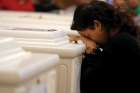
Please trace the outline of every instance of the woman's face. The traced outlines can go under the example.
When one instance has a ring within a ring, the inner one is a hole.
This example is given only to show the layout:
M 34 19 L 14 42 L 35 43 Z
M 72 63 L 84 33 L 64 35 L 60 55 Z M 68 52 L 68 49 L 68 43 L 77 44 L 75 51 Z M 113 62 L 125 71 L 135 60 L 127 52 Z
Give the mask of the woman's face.
M 86 29 L 82 31 L 80 31 L 80 35 L 88 39 L 93 41 L 94 42 L 98 44 L 103 44 L 107 42 L 108 38 L 108 33 L 100 28 L 91 29 L 87 28 L 89 29 Z

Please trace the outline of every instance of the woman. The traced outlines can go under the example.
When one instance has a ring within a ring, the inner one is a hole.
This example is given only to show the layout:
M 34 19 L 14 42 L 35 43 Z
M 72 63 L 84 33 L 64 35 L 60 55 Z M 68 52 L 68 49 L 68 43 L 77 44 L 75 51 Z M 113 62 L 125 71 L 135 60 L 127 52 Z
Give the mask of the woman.
M 79 39 L 82 39 L 86 46 L 86 50 L 85 57 L 83 60 L 81 70 L 81 83 L 80 81 L 81 89 L 81 93 L 95 93 L 93 92 L 97 91 L 100 93 L 99 91 L 105 91 L 109 92 L 110 91 L 113 93 L 120 90 L 130 91 L 133 87 L 134 86 L 138 84 L 139 76 L 138 78 L 139 69 L 140 49 L 136 40 L 138 28 L 137 27 L 131 19 L 124 13 L 122 13 L 117 10 L 112 6 L 104 2 L 100 1 L 97 1 L 81 6 L 76 9 L 74 14 L 73 23 L 71 29 L 79 31 L 80 35 Z

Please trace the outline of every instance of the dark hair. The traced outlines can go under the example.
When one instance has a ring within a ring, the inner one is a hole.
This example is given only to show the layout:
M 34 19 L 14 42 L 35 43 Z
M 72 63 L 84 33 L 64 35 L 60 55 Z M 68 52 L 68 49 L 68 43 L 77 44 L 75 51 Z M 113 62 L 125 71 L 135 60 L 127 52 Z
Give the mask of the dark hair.
M 74 13 L 73 23 L 72 24 L 71 28 L 72 30 L 76 30 L 80 31 L 87 28 L 94 28 L 94 20 L 97 20 L 101 22 L 101 23 L 104 27 L 106 31 L 114 31 L 118 30 L 116 31 L 121 32 L 123 31 L 128 32 L 133 35 L 136 35 L 136 30 L 137 32 L 138 28 L 135 24 L 134 22 L 126 13 L 120 12 L 117 10 L 111 5 L 102 1 L 95 1 L 88 4 L 77 7 Z

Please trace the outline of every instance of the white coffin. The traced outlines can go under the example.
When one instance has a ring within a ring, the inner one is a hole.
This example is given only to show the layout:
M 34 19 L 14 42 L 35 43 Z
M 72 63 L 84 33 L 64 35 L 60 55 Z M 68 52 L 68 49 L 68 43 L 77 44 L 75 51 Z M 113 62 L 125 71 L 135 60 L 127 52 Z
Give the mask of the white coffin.
M 31 26 L 40 27 L 42 24 L 42 28 L 43 26 L 50 27 L 61 28 L 65 28 L 70 29 L 70 26 L 72 22 L 72 18 L 73 16 L 60 15 L 45 13 L 35 13 L 19 12 L 10 12 L 0 11 L 0 25 L 5 25 L 16 26 L 14 25 L 18 26 L 22 26 L 20 25 L 24 26 L 33 25 Z
M 65 32 L 63 31 L 59 31 L 54 29 L 53 31 L 53 29 L 47 30 L 48 29 L 43 30 L 39 29 L 35 29 L 33 28 L 31 32 L 31 29 L 15 28 L 5 28 L 8 30 L 0 30 L 0 36 L 3 37 L 15 37 L 18 43 L 26 49 L 29 50 L 40 52 L 56 53 L 60 55 L 60 56 L 71 57 L 75 57 L 80 55 L 84 52 L 85 46 L 81 41 L 79 44 L 70 43 L 69 38 Z
M 56 80 L 57 76 L 56 71 L 56 67 L 58 64 L 59 59 L 58 55 L 53 54 L 40 54 L 38 53 L 34 54 L 27 52 L 26 52 L 21 48 L 20 48 L 14 40 L 15 39 L 10 38 L 2 39 L 1 37 L 0 44 L 0 66 L 0 93 L 56 93 L 56 84 L 57 83 Z
M 25 18 L 25 20 L 21 18 L 21 21 L 18 19 L 18 21 L 14 20 L 18 18 L 12 18 L 13 19 L 7 18 L 9 19 L 3 18 L 0 19 L 2 23 L 0 25 L 0 36 L 5 37 L 15 37 L 19 44 L 25 49 L 32 52 L 43 53 L 50 53 L 57 54 L 60 56 L 60 60 L 58 70 L 58 81 L 57 79 L 58 84 L 57 89 L 57 93 L 80 93 L 79 88 L 79 83 L 80 69 L 82 58 L 82 54 L 83 54 L 85 50 L 85 46 L 81 41 L 76 44 L 72 43 L 69 42 L 69 38 L 67 35 L 68 30 L 71 34 L 72 32 L 69 30 L 71 21 L 67 23 L 65 20 L 65 16 L 64 18 L 57 17 L 56 20 L 54 16 L 54 18 L 50 17 L 49 21 L 46 25 L 46 22 L 42 20 L 43 21 L 31 21 L 30 18 Z M 48 31 L 48 29 L 54 29 L 57 31 Z M 61 28 L 61 32 L 60 30 Z
M 82 58 L 82 53 L 84 53 L 85 49 L 85 45 L 81 42 L 77 43 L 77 44 L 69 42 L 69 38 L 66 33 L 65 33 L 62 31 L 41 31 L 28 31 L 9 29 L 11 30 L 4 30 L 0 31 L 0 35 L 3 36 L 7 36 L 16 37 L 16 39 L 21 46 L 23 46 L 23 48 L 29 51 L 41 53 L 49 53 L 58 54 L 60 57 L 60 65 L 58 68 L 59 77 L 58 82 L 59 83 L 57 89 L 58 91 L 56 92 L 61 93 L 79 93 L 79 83 L 80 77 L 79 79 L 80 73 L 80 69 Z

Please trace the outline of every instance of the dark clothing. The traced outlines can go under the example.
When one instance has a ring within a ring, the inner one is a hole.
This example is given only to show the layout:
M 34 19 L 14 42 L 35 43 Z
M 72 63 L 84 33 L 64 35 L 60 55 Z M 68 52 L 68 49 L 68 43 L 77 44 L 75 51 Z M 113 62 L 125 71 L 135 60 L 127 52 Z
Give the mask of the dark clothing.
M 51 3 L 49 4 L 36 4 L 35 7 L 36 11 L 39 12 L 50 12 L 58 10 L 59 10 L 61 9 L 57 6 Z
M 98 93 L 100 93 L 100 91 L 109 92 L 109 91 L 113 93 L 117 91 L 123 91 L 121 90 L 129 91 L 132 89 L 136 90 L 132 87 L 139 85 L 138 81 L 140 80 L 139 76 L 140 70 L 139 72 L 140 64 L 139 66 L 140 58 L 140 49 L 137 42 L 135 38 L 129 34 L 125 32 L 120 34 L 115 37 L 114 37 L 107 43 L 102 47 L 103 51 L 97 51 L 97 53 L 93 55 L 91 54 L 85 55 L 85 57 L 83 60 L 81 70 L 81 79 L 80 83 L 81 89 L 81 93 L 97 93 L 94 91 L 98 91 Z

